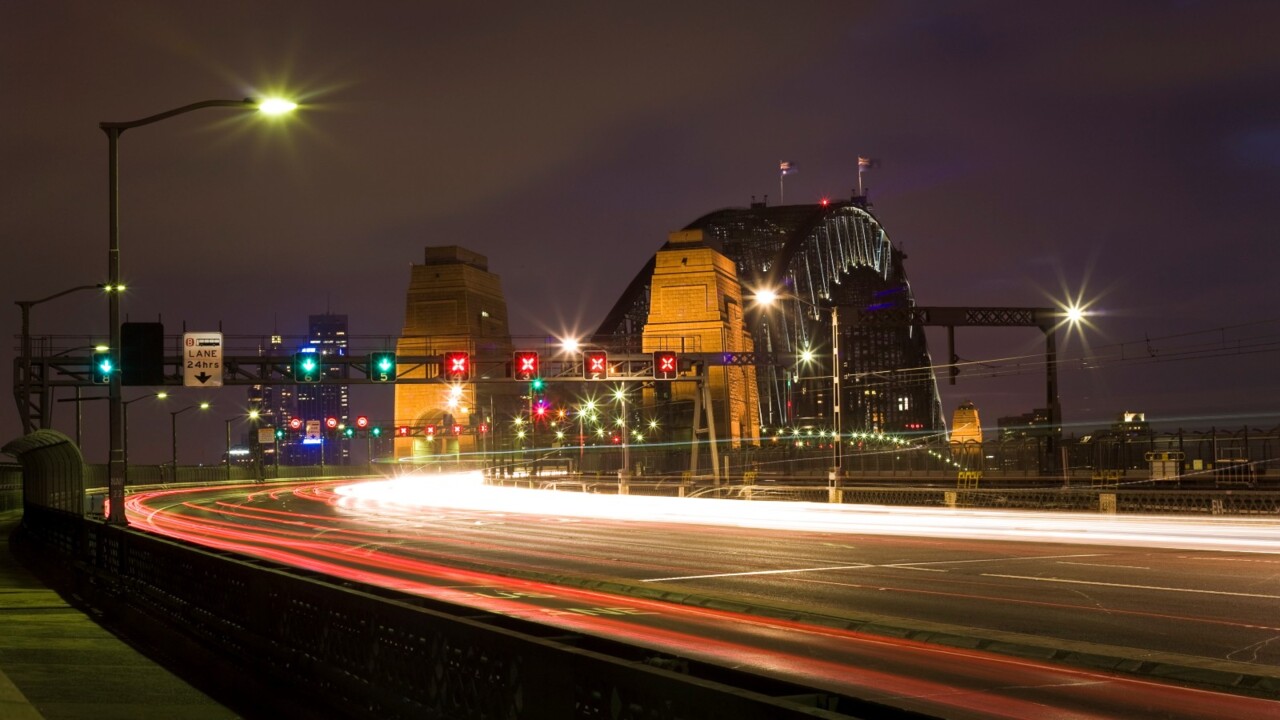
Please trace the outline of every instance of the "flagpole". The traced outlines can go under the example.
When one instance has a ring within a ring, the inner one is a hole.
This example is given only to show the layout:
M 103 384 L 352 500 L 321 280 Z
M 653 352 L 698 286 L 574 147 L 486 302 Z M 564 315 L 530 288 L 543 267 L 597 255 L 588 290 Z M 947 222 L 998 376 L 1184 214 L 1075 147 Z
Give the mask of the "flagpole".
M 785 194 L 784 187 L 785 171 L 780 169 L 779 178 L 780 193 L 779 194 L 779 205 L 785 205 Z

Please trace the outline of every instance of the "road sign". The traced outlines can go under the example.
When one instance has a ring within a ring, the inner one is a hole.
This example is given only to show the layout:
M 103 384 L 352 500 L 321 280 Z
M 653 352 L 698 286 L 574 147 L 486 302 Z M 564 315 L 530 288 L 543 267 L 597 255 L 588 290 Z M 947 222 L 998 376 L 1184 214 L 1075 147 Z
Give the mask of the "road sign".
M 183 335 L 183 370 L 184 386 L 195 387 L 221 387 L 223 383 L 223 335 L 219 332 L 190 332 Z
M 320 441 L 322 437 L 321 428 L 321 421 L 317 420 L 307 420 L 305 423 L 305 441 Z
M 654 379 L 665 380 L 672 380 L 678 378 L 678 357 L 676 353 L 668 351 L 657 351 L 653 353 L 653 375 Z
M 275 442 L 275 427 L 258 427 L 258 444 L 271 444 Z
M 608 378 L 609 370 L 607 352 L 601 351 L 583 352 L 583 370 L 584 378 L 590 380 L 603 380 Z

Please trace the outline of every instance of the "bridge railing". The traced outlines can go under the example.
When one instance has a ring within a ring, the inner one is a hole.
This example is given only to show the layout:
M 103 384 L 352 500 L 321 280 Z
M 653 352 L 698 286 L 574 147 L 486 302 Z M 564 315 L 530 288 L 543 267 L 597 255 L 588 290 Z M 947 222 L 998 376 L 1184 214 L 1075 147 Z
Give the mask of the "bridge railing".
M 32 506 L 23 519 L 23 545 L 34 545 L 75 574 L 78 592 L 109 615 L 128 618 L 132 628 L 159 642 L 179 637 L 212 653 L 216 661 L 262 683 L 283 703 L 306 697 L 326 714 L 367 718 L 436 717 L 461 718 L 569 717 L 670 719 L 702 717 L 765 718 L 921 717 L 878 704 L 596 638 L 567 634 L 561 629 L 350 582 L 335 585 L 318 576 L 225 553 L 213 553 L 145 533 L 85 519 L 64 512 Z

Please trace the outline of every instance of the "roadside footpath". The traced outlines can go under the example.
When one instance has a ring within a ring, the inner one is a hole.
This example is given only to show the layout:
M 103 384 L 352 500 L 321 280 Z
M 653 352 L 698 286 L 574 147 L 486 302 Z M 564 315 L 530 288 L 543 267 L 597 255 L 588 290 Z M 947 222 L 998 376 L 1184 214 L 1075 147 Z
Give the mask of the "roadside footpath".
M 21 510 L 0 511 L 0 718 L 7 720 L 71 720 L 156 719 L 212 720 L 238 717 L 233 711 L 221 705 L 153 661 L 98 624 L 95 619 L 59 595 L 22 565 L 10 540 L 21 519 Z

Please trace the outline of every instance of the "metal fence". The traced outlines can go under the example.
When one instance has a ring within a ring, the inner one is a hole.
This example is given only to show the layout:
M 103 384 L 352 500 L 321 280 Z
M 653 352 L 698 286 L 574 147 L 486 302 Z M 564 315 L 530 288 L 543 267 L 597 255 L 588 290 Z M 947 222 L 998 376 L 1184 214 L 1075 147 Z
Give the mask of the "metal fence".
M 229 468 L 225 465 L 195 466 L 149 465 L 128 465 L 125 476 L 127 486 L 165 484 L 210 483 L 226 481 L 237 481 L 250 482 L 260 479 L 289 479 L 362 477 L 394 474 L 399 466 L 380 463 L 367 464 L 298 466 L 265 466 L 261 473 L 251 466 L 233 465 Z M 106 464 L 85 465 L 84 476 L 86 489 L 105 489 L 108 484 L 108 469 Z

